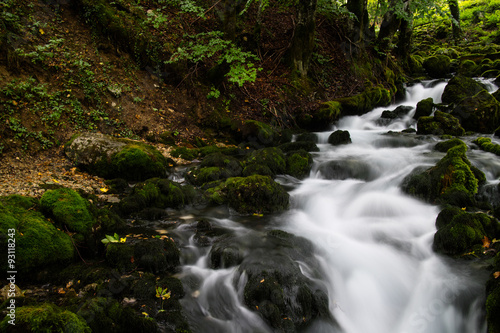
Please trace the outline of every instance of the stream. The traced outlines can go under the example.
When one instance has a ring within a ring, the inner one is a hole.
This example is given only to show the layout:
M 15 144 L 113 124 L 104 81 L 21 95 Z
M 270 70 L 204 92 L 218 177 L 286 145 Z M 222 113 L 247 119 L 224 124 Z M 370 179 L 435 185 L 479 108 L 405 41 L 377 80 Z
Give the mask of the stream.
M 336 322 L 317 320 L 303 332 L 388 333 L 431 333 L 486 332 L 484 308 L 486 273 L 469 262 L 455 260 L 435 254 L 432 249 L 436 217 L 441 208 L 417 200 L 404 194 L 399 188 L 403 180 L 416 167 L 432 167 L 443 157 L 444 153 L 433 151 L 433 147 L 440 139 L 434 136 L 417 136 L 413 134 L 391 134 L 417 125 L 412 118 L 418 101 L 431 96 L 437 104 L 447 82 L 427 81 L 408 87 L 406 99 L 398 104 L 375 109 L 365 115 L 344 117 L 329 131 L 317 133 L 320 151 L 313 154 L 314 162 L 309 178 L 299 180 L 286 176 L 279 176 L 277 180 L 288 189 L 291 196 L 290 209 L 284 213 L 268 217 L 243 217 L 229 214 L 225 211 L 196 212 L 184 218 L 188 221 L 202 217 L 208 219 L 213 226 L 223 228 L 243 238 L 273 229 L 279 229 L 310 240 L 314 246 L 316 258 L 321 268 L 312 271 L 307 263 L 300 263 L 302 273 L 322 286 L 328 295 L 329 309 Z M 210 246 L 201 247 L 194 241 L 192 228 L 185 224 L 175 230 L 185 242 L 182 250 L 183 270 L 180 276 L 186 291 L 182 304 L 193 332 L 273 332 L 272 328 L 256 313 L 244 305 L 245 274 L 241 274 L 236 267 L 214 269 L 210 268 Z M 489 186 L 497 185 L 500 172 L 500 161 L 491 154 L 469 149 L 468 158 L 485 173 Z M 414 107 L 407 116 L 390 122 L 379 122 L 383 110 L 393 110 L 400 105 Z M 336 129 L 349 130 L 353 144 L 334 146 L 327 143 L 328 136 Z M 263 255 L 256 244 L 246 244 L 245 257 Z M 463 137 L 468 146 L 474 137 Z M 489 89 L 493 91 L 496 87 L 489 83 Z

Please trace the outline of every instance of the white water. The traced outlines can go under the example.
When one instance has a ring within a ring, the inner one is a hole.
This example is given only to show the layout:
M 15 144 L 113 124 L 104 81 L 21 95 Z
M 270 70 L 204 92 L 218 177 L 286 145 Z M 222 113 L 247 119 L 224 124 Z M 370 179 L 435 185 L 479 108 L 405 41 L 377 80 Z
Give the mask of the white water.
M 282 182 L 295 188 L 291 191 L 292 209 L 275 219 L 273 226 L 311 240 L 317 249 L 317 258 L 322 267 L 324 283 L 328 292 L 330 310 L 340 327 L 322 322 L 314 323 L 308 332 L 379 333 L 465 333 L 486 332 L 484 321 L 484 284 L 470 265 L 438 256 L 432 251 L 435 221 L 439 208 L 419 201 L 404 194 L 399 188 L 403 179 L 417 166 L 431 167 L 445 154 L 431 151 L 437 138 L 416 139 L 414 134 L 394 137 L 385 134 L 389 130 L 398 131 L 415 125 L 410 116 L 387 126 L 379 126 L 376 122 L 384 109 L 394 109 L 397 105 L 384 108 L 378 108 L 362 116 L 346 117 L 340 120 L 336 128 L 350 131 L 352 144 L 334 147 L 325 142 L 332 131 L 319 133 L 321 151 L 314 154 L 314 164 L 310 177 L 300 182 L 282 178 Z M 243 305 L 244 276 L 238 276 L 235 269 L 212 270 L 208 266 L 207 250 L 197 260 L 184 267 L 184 279 L 196 280 L 188 291 L 192 294 L 183 302 L 194 332 L 268 332 L 272 331 L 258 316 Z M 408 89 L 407 100 L 401 104 L 413 106 L 422 99 L 432 96 L 439 103 L 445 82 L 429 87 L 419 84 Z M 326 177 L 323 170 L 333 161 L 348 162 L 355 166 L 361 165 L 360 177 L 335 179 L 331 176 Z M 214 219 L 212 223 L 232 229 L 239 235 L 254 232 L 231 220 Z

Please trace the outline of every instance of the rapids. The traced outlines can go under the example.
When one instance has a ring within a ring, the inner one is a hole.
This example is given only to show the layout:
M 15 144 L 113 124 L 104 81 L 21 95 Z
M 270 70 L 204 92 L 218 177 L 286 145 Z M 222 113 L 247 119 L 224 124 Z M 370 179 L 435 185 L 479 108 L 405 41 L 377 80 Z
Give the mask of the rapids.
M 378 120 L 384 110 L 393 110 L 400 105 L 415 107 L 418 101 L 431 96 L 438 103 L 446 81 L 428 81 L 408 87 L 406 99 L 399 104 L 373 110 L 365 115 L 344 117 L 329 131 L 318 133 L 320 152 L 313 153 L 314 163 L 310 176 L 300 181 L 290 177 L 279 177 L 278 181 L 291 191 L 291 207 L 286 213 L 259 220 L 219 214 L 207 216 L 214 226 L 232 230 L 234 234 L 242 236 L 256 234 L 276 228 L 308 239 L 314 244 L 320 271 L 312 271 L 306 263 L 301 263 L 303 274 L 323 285 L 329 297 L 329 309 L 337 323 L 317 321 L 307 328 L 307 332 L 382 333 L 459 333 L 486 332 L 483 306 L 485 273 L 466 262 L 459 262 L 435 254 L 432 250 L 435 222 L 439 207 L 427 204 L 405 195 L 400 189 L 401 181 L 416 167 L 430 167 L 445 155 L 432 149 L 439 137 L 389 133 L 417 126 L 412 118 L 415 108 L 404 117 L 382 126 Z M 246 276 L 233 267 L 215 270 L 210 268 L 209 248 L 197 247 L 191 236 L 183 252 L 184 264 L 181 277 L 187 294 L 182 303 L 193 332 L 272 332 L 271 328 L 255 313 L 242 304 Z M 500 173 L 500 162 L 490 154 L 469 150 L 468 158 L 484 171 L 490 184 L 497 184 Z M 353 144 L 334 147 L 327 143 L 328 136 L 336 129 L 349 130 Z M 247 257 L 258 254 L 257 244 L 245 244 Z M 180 227 L 179 232 L 189 236 L 187 228 Z M 463 138 L 468 145 L 475 138 Z M 338 170 L 348 170 L 339 174 Z

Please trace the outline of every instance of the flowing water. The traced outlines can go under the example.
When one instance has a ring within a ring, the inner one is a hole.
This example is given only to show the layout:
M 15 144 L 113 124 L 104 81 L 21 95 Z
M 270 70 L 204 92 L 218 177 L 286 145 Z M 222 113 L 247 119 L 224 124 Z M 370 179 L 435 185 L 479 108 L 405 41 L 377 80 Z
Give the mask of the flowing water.
M 418 137 L 414 134 L 390 134 L 416 125 L 412 117 L 414 109 L 405 117 L 384 125 L 379 120 L 382 111 L 395 109 L 398 105 L 383 108 L 378 108 L 362 116 L 345 117 L 330 131 L 318 133 L 320 152 L 313 154 L 314 163 L 310 176 L 301 181 L 288 177 L 279 177 L 279 181 L 291 191 L 291 208 L 286 213 L 264 219 L 233 217 L 215 213 L 208 217 L 214 226 L 224 228 L 242 236 L 260 233 L 264 230 L 277 228 L 311 240 L 316 250 L 316 257 L 321 266 L 321 276 L 310 276 L 323 284 L 328 294 L 330 311 L 338 324 L 316 321 L 306 332 L 384 333 L 429 333 L 486 332 L 484 321 L 484 271 L 475 267 L 469 262 L 455 261 L 435 254 L 432 250 L 435 222 L 439 207 L 427 204 L 405 195 L 399 188 L 403 180 L 415 167 L 430 167 L 445 155 L 432 150 L 438 138 L 431 136 Z M 237 267 L 215 270 L 210 268 L 209 247 L 197 247 L 191 238 L 186 241 L 182 279 L 187 292 L 183 305 L 194 332 L 272 332 L 271 328 L 254 312 L 243 305 L 243 290 L 246 275 L 238 272 Z M 437 81 L 418 84 L 408 88 L 406 100 L 401 104 L 414 107 L 423 98 L 432 97 L 438 103 L 446 82 Z M 470 160 L 485 172 L 489 183 L 495 185 L 500 174 L 500 162 L 490 154 L 477 151 L 468 151 Z M 328 136 L 336 129 L 349 130 L 353 144 L 334 147 L 327 143 Z M 259 254 L 256 244 L 246 244 L 246 255 Z M 188 226 L 178 230 L 188 238 Z M 304 274 L 309 274 L 305 263 Z

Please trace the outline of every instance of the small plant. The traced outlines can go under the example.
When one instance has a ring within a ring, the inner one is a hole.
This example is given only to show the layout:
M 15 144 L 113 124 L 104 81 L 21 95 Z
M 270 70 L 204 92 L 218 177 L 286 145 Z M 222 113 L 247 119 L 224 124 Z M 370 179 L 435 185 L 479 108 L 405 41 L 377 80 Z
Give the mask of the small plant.
M 139 97 L 134 97 L 133 100 L 134 103 L 139 103 L 143 102 L 143 99 Z
M 207 99 L 213 99 L 211 98 L 215 99 L 219 98 L 220 94 L 220 92 L 217 88 L 213 87 L 211 87 L 211 91 L 207 94 Z
M 156 287 L 156 297 L 160 299 L 161 299 L 161 310 L 158 312 L 162 312 L 166 310 L 163 309 L 163 305 L 165 300 L 170 298 L 171 294 L 171 293 L 166 287 L 164 288 L 160 287 Z
M 125 243 L 126 241 L 126 237 L 124 238 L 120 238 L 117 233 L 113 233 L 115 234 L 113 236 L 107 235 L 105 235 L 105 238 L 101 240 L 102 243 L 106 245 L 110 243 Z

